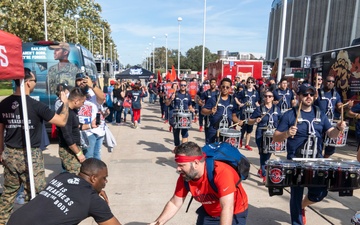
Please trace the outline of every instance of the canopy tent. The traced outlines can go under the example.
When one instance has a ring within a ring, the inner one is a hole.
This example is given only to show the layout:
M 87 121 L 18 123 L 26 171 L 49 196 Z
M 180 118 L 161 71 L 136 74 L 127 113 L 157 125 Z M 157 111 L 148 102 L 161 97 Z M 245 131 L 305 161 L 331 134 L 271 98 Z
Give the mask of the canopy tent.
M 21 79 L 20 85 L 22 106 L 23 112 L 23 121 L 28 121 L 27 106 L 26 101 L 24 81 L 24 68 L 22 56 L 22 43 L 21 39 L 9 33 L 0 30 L 0 79 L 4 80 L 9 79 Z M 29 123 L 24 123 L 25 138 L 27 155 L 28 166 L 30 183 L 31 197 L 34 198 L 35 196 L 35 190 L 33 170 L 32 163 L 31 144 L 29 130 Z
M 124 71 L 119 74 L 116 74 L 115 77 L 117 79 L 150 79 L 151 77 L 154 78 L 155 76 L 155 74 L 150 71 L 147 70 L 137 66 L 134 66 Z

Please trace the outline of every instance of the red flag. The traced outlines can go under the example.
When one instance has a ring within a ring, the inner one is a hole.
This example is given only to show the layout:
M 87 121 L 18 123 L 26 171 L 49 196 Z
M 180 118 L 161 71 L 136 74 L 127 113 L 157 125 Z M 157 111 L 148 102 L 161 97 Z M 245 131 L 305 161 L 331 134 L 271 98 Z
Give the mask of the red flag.
M 19 79 L 24 78 L 24 68 L 22 54 L 22 43 L 21 39 L 16 36 L 6 32 L 0 30 L 0 79 Z
M 162 79 L 161 75 L 160 70 L 158 70 L 157 79 L 158 84 L 162 83 Z
M 172 67 L 170 79 L 171 83 L 172 82 L 176 79 L 177 81 L 177 77 L 176 72 L 173 64 Z

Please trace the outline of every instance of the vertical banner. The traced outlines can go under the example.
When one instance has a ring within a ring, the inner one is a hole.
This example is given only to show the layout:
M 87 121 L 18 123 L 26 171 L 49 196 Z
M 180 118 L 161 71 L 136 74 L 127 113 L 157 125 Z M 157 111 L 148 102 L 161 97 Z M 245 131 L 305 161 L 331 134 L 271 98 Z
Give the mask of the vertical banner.
M 21 39 L 14 35 L 0 30 L 0 79 L 20 79 L 24 77 L 24 68 L 22 54 L 22 43 Z

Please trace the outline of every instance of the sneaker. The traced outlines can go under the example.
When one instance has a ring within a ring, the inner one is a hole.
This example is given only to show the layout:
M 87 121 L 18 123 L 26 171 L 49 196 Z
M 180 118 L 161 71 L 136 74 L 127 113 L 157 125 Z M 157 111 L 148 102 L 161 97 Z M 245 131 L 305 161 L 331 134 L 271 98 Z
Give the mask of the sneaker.
M 109 147 L 108 150 L 108 152 L 113 152 L 113 148 L 111 147 Z
M 203 130 L 203 126 L 200 126 L 199 129 L 200 132 L 204 131 Z
M 242 148 L 243 144 L 242 145 L 242 140 L 240 140 L 240 148 Z
M 169 126 L 169 132 L 172 132 L 172 126 Z
M 263 184 L 266 184 L 266 176 L 264 176 L 263 179 Z
M 262 170 L 260 168 L 257 173 L 257 175 L 261 178 L 265 177 L 262 175 Z
M 307 224 L 306 223 L 305 209 L 302 209 L 302 217 L 303 225 Z
M 164 122 L 165 124 L 168 123 L 168 120 L 165 120 Z
M 164 119 L 164 115 L 162 115 L 161 118 Z
M 249 150 L 247 151 L 252 151 L 252 149 L 249 145 L 245 145 L 245 149 Z
M 137 129 L 138 124 L 136 120 L 134 123 L 134 128 Z

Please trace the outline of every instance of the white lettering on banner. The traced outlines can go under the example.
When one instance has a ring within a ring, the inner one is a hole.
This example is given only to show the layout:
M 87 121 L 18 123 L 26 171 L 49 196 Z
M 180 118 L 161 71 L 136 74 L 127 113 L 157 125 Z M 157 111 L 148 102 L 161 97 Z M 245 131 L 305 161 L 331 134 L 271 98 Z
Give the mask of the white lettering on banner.
M 137 68 L 139 69 L 130 69 L 130 70 L 129 74 L 132 75 L 141 75 L 143 73 L 141 68 Z
M 8 57 L 6 55 L 6 51 L 7 53 L 5 46 L 1 46 L 0 44 L 0 66 L 5 67 L 7 67 L 9 64 Z

